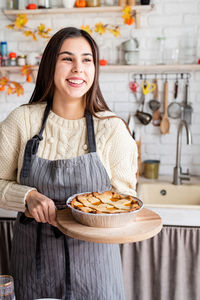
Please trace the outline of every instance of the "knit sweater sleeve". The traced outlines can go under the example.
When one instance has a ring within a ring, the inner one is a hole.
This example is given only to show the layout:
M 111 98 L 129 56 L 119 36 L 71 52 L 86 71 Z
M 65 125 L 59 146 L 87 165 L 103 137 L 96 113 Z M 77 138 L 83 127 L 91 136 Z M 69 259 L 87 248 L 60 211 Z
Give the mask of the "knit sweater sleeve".
M 18 165 L 19 151 L 21 143 L 21 137 L 23 130 L 25 134 L 25 128 L 23 116 L 23 109 L 19 108 L 10 113 L 10 114 L 0 125 L 0 207 L 5 209 L 17 211 L 24 211 L 25 207 L 25 199 L 27 194 L 32 188 L 17 183 L 17 173 Z
M 111 122 L 111 133 L 104 150 L 104 156 L 106 160 L 109 160 L 111 183 L 113 190 L 117 192 L 131 195 L 136 196 L 136 174 L 138 165 L 137 162 L 138 153 L 137 149 L 137 145 L 135 141 L 131 136 L 126 127 L 123 121 L 117 118 L 113 118 Z

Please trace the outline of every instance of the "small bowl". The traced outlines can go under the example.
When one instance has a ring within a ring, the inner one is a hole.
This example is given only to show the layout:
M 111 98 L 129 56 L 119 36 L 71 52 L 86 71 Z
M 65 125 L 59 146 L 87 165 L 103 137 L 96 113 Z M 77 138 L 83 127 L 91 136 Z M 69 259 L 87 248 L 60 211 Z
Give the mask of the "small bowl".
M 89 227 L 108 228 L 115 228 L 129 225 L 135 218 L 137 214 L 143 207 L 143 202 L 139 199 L 135 197 L 133 197 L 138 203 L 140 207 L 138 210 L 136 210 L 128 212 L 111 214 L 111 213 L 108 214 L 104 213 L 98 214 L 86 213 L 74 208 L 70 205 L 71 202 L 76 196 L 84 194 L 89 194 L 92 192 L 88 192 L 86 193 L 82 193 L 76 194 L 68 198 L 66 202 L 67 206 L 71 209 L 72 214 L 75 220 L 84 225 L 91 226 Z M 128 195 L 121 194 L 121 195 L 126 196 Z

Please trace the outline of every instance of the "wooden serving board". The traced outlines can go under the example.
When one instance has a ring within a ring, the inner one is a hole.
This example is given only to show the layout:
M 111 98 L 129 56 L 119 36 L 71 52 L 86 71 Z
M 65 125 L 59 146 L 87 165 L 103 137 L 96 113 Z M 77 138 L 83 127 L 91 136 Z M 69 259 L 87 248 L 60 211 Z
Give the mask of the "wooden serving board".
M 128 243 L 141 241 L 150 238 L 154 236 L 160 232 L 162 228 L 162 220 L 159 215 L 148 209 L 144 208 L 138 213 L 134 221 L 129 224 L 129 225 L 118 228 L 101 228 L 91 227 L 78 223 L 73 217 L 69 208 L 65 208 L 67 209 L 57 211 L 57 225 L 61 232 L 73 238 L 91 242 L 104 243 Z

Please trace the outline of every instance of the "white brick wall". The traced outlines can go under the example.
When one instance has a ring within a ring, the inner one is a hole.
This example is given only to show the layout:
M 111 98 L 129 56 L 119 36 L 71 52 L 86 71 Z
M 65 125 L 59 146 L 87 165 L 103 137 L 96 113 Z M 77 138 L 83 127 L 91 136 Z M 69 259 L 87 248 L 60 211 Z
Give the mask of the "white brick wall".
M 197 47 L 197 53 L 200 59 L 200 0 L 178 0 L 174 1 L 170 0 L 154 1 L 156 7 L 152 12 L 141 15 L 141 28 L 137 30 L 133 28 L 132 33 L 140 41 L 140 64 L 154 64 L 157 56 L 156 47 L 156 38 L 161 35 L 166 36 L 166 47 L 172 49 L 178 45 L 178 41 L 186 34 L 195 38 Z M 160 174 L 167 174 L 172 175 L 175 164 L 177 125 L 179 120 L 170 119 L 170 133 L 166 135 L 161 135 L 159 127 L 154 127 L 151 123 L 145 127 L 135 118 L 136 129 L 134 130 L 141 136 L 142 146 L 142 160 L 149 159 L 160 159 L 161 163 L 160 168 Z M 129 89 L 128 86 L 129 81 L 133 79 L 132 73 L 101 73 L 100 78 L 100 86 L 107 102 L 110 108 L 126 120 L 130 112 L 134 114 L 137 109 L 141 94 L 137 94 L 138 101 Z M 181 159 L 184 170 L 189 168 L 191 173 L 195 175 L 200 175 L 200 98 L 199 94 L 200 90 L 200 72 L 191 73 L 189 100 L 193 107 L 194 111 L 192 118 L 191 130 L 194 143 L 190 146 L 186 146 L 185 136 L 183 138 L 182 157 Z M 65 26 L 75 26 L 79 27 L 83 24 L 93 26 L 98 22 L 117 24 L 122 23 L 121 14 L 88 14 L 62 15 L 34 16 L 29 16 L 29 26 L 36 26 L 42 22 L 53 29 L 52 33 Z M 8 44 L 8 50 L 26 54 L 31 51 L 42 52 L 47 41 L 39 39 L 35 42 L 18 32 L 10 31 L 4 27 L 11 22 L 0 12 L 0 40 L 7 40 Z M 24 96 L 20 97 L 16 97 L 15 95 L 7 96 L 4 92 L 0 92 L 0 121 L 4 119 L 12 109 L 28 101 L 35 85 L 26 83 L 24 86 L 25 92 Z M 119 54 L 117 48 L 123 41 L 130 38 L 131 27 L 122 24 L 121 28 L 122 38 L 115 38 L 109 34 L 103 35 L 103 44 L 111 48 L 103 49 L 106 58 L 110 59 L 113 63 L 117 61 Z M 184 81 L 179 81 L 179 92 L 177 101 L 180 102 L 184 99 Z M 163 80 L 159 80 L 159 101 L 161 101 L 161 111 L 163 111 Z M 169 80 L 169 102 L 173 102 L 173 94 L 174 80 Z M 147 95 L 144 111 L 151 113 L 147 102 L 152 99 L 152 95 Z M 25 80 L 16 74 L 12 74 L 11 79 Z M 0 8 L 4 8 L 6 1 L 0 1 Z M 99 44 L 99 36 L 93 35 Z

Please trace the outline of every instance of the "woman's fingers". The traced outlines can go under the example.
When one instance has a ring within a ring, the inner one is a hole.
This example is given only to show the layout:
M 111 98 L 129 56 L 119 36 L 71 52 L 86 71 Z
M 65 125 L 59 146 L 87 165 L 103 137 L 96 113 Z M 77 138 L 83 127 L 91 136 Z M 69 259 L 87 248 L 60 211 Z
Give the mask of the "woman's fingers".
M 54 202 L 52 206 L 51 204 L 49 207 L 49 223 L 53 225 L 53 226 L 57 226 L 56 221 L 56 208 Z
M 26 201 L 28 208 L 29 211 L 33 218 L 38 222 L 46 223 L 47 222 L 52 225 L 56 226 L 56 207 L 54 203 L 51 199 L 40 193 L 34 190 L 35 191 L 30 191 L 27 196 Z
M 53 225 L 56 226 L 56 207 L 53 201 L 52 200 L 46 203 L 46 204 L 43 208 L 44 216 L 47 223 L 48 221 L 48 223 Z

